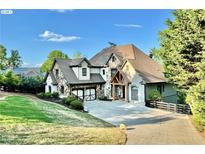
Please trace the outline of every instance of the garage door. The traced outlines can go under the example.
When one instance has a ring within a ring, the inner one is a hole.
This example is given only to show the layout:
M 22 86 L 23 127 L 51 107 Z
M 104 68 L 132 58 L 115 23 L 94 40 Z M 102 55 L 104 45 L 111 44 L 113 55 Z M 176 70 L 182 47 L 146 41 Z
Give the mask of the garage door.
M 95 100 L 96 98 L 96 90 L 93 88 L 89 88 L 91 89 L 87 89 L 85 90 L 84 99 L 87 101 Z
M 77 90 L 73 90 L 72 93 L 82 99 L 83 99 L 83 90 L 81 89 L 75 89 Z

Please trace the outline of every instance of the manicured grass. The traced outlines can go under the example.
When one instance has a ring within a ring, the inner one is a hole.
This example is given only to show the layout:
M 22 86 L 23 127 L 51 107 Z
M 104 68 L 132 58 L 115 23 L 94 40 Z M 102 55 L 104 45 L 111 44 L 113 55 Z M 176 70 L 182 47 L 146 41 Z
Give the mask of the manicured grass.
M 63 106 L 49 102 L 36 99 L 31 99 L 26 97 L 20 96 L 10 96 L 3 100 L 0 101 L 0 144 L 124 144 L 126 139 L 125 132 L 115 127 L 110 124 L 92 116 L 86 113 L 80 112 L 66 108 Z

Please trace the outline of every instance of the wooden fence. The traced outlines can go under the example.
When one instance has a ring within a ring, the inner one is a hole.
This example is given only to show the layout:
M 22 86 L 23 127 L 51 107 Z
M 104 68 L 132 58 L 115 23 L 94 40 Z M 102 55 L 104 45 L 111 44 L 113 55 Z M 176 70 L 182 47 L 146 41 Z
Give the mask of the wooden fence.
M 191 109 L 189 105 L 185 104 L 177 104 L 173 103 L 161 102 L 149 102 L 148 101 L 147 106 L 157 108 L 162 109 L 173 112 L 187 114 L 191 114 Z

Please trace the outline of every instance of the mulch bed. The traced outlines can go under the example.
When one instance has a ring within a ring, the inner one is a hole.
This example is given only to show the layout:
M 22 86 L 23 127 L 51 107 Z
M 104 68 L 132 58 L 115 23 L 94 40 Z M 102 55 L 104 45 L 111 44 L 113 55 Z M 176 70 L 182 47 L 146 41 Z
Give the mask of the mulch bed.
M 64 103 L 63 102 L 61 98 L 43 98 L 36 96 L 38 98 L 42 100 L 49 101 L 57 104 L 62 105 L 70 109 L 76 110 L 75 109 L 72 108 L 68 105 Z M 88 111 L 81 110 L 77 110 L 78 111 L 82 112 L 86 112 Z

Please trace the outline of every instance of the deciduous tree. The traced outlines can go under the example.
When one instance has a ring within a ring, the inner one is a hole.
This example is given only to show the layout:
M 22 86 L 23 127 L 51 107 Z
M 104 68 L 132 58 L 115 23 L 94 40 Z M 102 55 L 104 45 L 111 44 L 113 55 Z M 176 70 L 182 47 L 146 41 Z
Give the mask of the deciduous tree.
M 50 70 L 52 66 L 54 59 L 57 58 L 68 59 L 69 58 L 68 55 L 58 50 L 54 50 L 50 52 L 48 56 L 46 61 L 42 64 L 41 68 L 40 68 L 42 72 L 46 72 Z
M 81 52 L 77 51 L 78 52 L 74 52 L 73 57 L 74 59 L 78 58 L 82 58 L 83 56 Z

